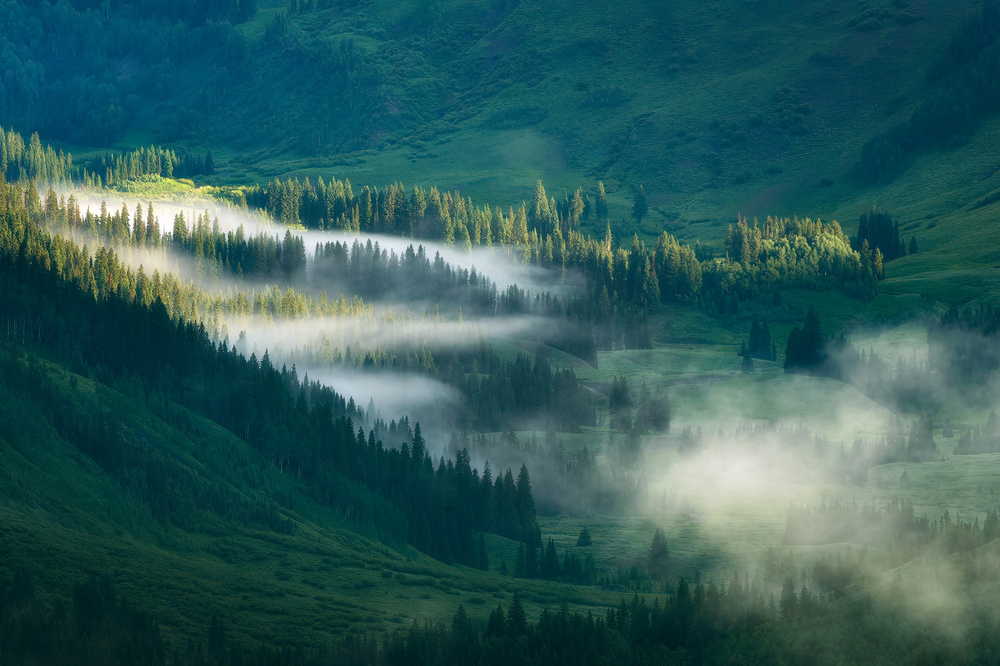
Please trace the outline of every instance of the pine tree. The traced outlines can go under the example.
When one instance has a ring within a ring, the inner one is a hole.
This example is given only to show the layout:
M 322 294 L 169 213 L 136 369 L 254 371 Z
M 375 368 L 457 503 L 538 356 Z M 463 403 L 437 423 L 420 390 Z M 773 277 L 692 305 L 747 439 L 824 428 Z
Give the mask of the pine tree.
M 499 604 L 491 613 L 489 617 L 486 629 L 486 638 L 502 638 L 506 633 L 506 618 L 502 606 Z
M 519 596 L 519 592 L 514 591 L 507 614 L 507 635 L 513 637 L 524 635 L 527 631 L 527 621 L 525 612 Z
M 542 571 L 543 578 L 551 579 L 555 579 L 559 577 L 560 573 L 560 567 L 558 557 L 553 539 L 549 537 L 544 556 L 544 567 Z
M 633 217 L 637 223 L 641 223 L 642 219 L 648 214 L 648 201 L 643 186 L 640 184 L 636 191 L 633 204 L 632 213 Z
M 577 189 L 570 204 L 570 213 L 569 218 L 570 228 L 574 229 L 578 227 L 582 218 L 583 213 L 585 209 L 585 203 L 580 189 Z
M 578 537 L 576 544 L 579 547 L 584 547 L 592 545 L 592 538 L 588 528 L 585 526 L 581 531 Z
M 516 491 L 516 508 L 517 516 L 521 526 L 522 531 L 533 534 L 536 527 L 536 511 L 531 489 L 531 485 L 528 470 L 525 464 L 522 464 L 517 480 Z
M 595 216 L 598 221 L 607 220 L 609 216 L 608 204 L 605 190 L 603 182 L 598 182 L 594 209 Z
M 667 576 L 669 572 L 669 551 L 664 532 L 661 528 L 657 528 L 654 534 L 653 540 L 647 558 L 647 568 L 651 578 L 655 580 L 661 580 Z
M 779 605 L 779 609 L 781 617 L 786 620 L 792 620 L 797 614 L 798 600 L 795 593 L 794 587 L 794 583 L 791 577 L 787 577 L 784 582 L 782 588 Z

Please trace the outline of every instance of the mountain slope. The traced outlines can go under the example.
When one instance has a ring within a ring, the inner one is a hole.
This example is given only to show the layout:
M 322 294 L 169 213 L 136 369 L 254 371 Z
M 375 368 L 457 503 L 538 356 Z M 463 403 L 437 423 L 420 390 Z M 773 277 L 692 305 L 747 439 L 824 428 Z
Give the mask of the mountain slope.
M 673 231 L 712 240 L 720 231 L 698 221 L 768 214 L 840 214 L 838 188 L 859 158 L 865 141 L 906 119 L 930 93 L 927 72 L 946 55 L 952 32 L 969 8 L 940 0 L 860 3 L 721 0 L 710 5 L 636 0 L 611 8 L 599 3 L 475 0 L 406 1 L 324 0 L 317 2 L 267 3 L 245 22 L 185 23 L 172 12 L 145 14 L 127 4 L 112 3 L 106 15 L 95 2 L 37 6 L 0 2 L 9 30 L 5 54 L 10 68 L 0 110 L 24 134 L 37 130 L 78 153 L 87 146 L 169 144 L 181 150 L 215 149 L 218 182 L 265 180 L 290 173 L 347 177 L 356 183 L 381 185 L 416 174 L 426 182 L 502 203 L 526 199 L 540 177 L 553 193 L 605 180 L 615 220 L 628 215 L 634 188 L 643 183 L 654 211 L 645 230 L 652 234 L 665 217 Z

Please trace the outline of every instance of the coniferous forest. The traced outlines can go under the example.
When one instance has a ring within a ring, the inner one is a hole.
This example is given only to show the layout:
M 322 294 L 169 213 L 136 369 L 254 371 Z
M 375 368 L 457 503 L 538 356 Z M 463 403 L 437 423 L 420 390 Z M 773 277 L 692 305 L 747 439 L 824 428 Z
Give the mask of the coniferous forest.
M 628 1 L 613 9 L 558 1 L 204 0 L 0 1 L 0 664 L 367 664 L 996 663 L 1000 658 L 1000 412 L 996 128 L 1000 2 L 801 3 Z

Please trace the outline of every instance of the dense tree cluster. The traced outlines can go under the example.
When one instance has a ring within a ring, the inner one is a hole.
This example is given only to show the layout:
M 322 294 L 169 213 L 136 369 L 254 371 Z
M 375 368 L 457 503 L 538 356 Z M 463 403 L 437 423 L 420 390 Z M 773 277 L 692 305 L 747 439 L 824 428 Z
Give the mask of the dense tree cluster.
M 70 182 L 74 175 L 72 156 L 61 151 L 56 152 L 51 146 L 47 145 L 43 148 L 38 133 L 33 133 L 26 144 L 22 135 L 12 130 L 6 131 L 0 126 L 0 171 L 8 181 L 16 182 L 21 180 L 34 181 L 41 183 L 53 183 L 64 184 Z
M 739 354 L 745 358 L 777 361 L 777 356 L 776 344 L 772 339 L 768 322 L 766 320 L 762 322 L 759 317 L 755 315 L 752 322 L 748 342 L 741 343 L 741 348 Z
M 0 643 L 3 647 L 0 664 L 57 664 L 103 663 L 112 666 L 165 666 L 167 653 L 157 620 L 149 614 L 139 611 L 129 600 L 119 598 L 111 581 L 107 576 L 75 584 L 71 603 L 63 604 L 61 600 L 53 608 L 44 601 L 46 591 L 38 589 L 29 572 L 19 572 L 8 580 L 0 580 Z
M 214 161 L 210 150 L 202 157 L 186 152 L 180 156 L 173 150 L 155 146 L 143 147 L 127 152 L 116 153 L 110 152 L 74 164 L 72 155 L 55 150 L 49 145 L 42 146 L 38 133 L 33 133 L 26 142 L 21 134 L 13 130 L 6 131 L 0 128 L 0 170 L 9 182 L 32 181 L 48 185 L 77 183 L 87 187 L 110 187 L 150 177 L 184 178 L 202 174 L 211 175 L 214 171 Z
M 906 248 L 900 237 L 898 221 L 894 221 L 889 213 L 874 208 L 871 212 L 860 215 L 857 237 L 852 238 L 852 246 L 864 256 L 870 253 L 875 270 L 877 279 L 882 279 L 884 275 L 883 263 L 906 255 Z
M 790 333 L 786 347 L 784 363 L 785 372 L 812 373 L 821 374 L 828 371 L 826 341 L 823 336 L 818 313 L 815 308 L 811 306 L 808 311 L 802 327 L 795 326 Z
M 832 604 L 827 600 L 838 592 L 818 594 L 786 575 L 777 599 L 759 583 L 734 575 L 729 585 L 679 580 L 670 593 L 652 598 L 636 595 L 602 612 L 571 612 L 567 605 L 542 611 L 536 622 L 530 620 L 519 593 L 493 608 L 485 625 L 474 622 L 460 603 L 449 625 L 412 622 L 409 628 L 381 635 L 350 635 L 327 646 L 246 647 L 232 634 L 225 617 L 214 615 L 200 638 L 166 649 L 157 622 L 117 597 L 107 578 L 77 584 L 72 610 L 45 602 L 29 577 L 22 575 L 1 583 L 0 635 L 4 640 L 4 657 L 14 663 L 46 663 L 88 659 L 109 664 L 176 665 L 316 666 L 332 663 L 369 664 L 519 664 L 542 663 L 590 664 L 617 663 L 726 663 L 739 662 L 800 663 L 815 659 L 817 653 L 836 653 L 848 664 L 875 660 L 917 662 L 924 658 L 945 663 L 989 663 L 1000 649 L 1000 642 L 987 612 L 981 621 L 952 632 L 929 631 L 891 603 L 869 598 Z M 823 557 L 814 569 L 813 582 L 836 586 L 859 565 L 857 558 L 844 558 L 837 563 Z
M 647 346 L 642 313 L 662 302 L 691 302 L 723 312 L 734 311 L 742 301 L 769 296 L 776 288 L 842 288 L 860 297 L 872 298 L 881 274 L 876 254 L 855 251 L 837 224 L 809 220 L 768 218 L 763 226 L 740 219 L 727 238 L 725 259 L 698 258 L 698 250 L 683 245 L 664 231 L 652 250 L 635 236 L 629 249 L 615 244 L 609 226 L 604 239 L 594 239 L 577 230 L 580 220 L 590 213 L 580 190 L 563 204 L 548 196 L 539 181 L 532 202 L 504 213 L 500 208 L 480 207 L 459 195 L 414 187 L 409 195 L 399 182 L 381 190 L 366 187 L 356 196 L 348 181 L 331 180 L 328 185 L 320 179 L 317 184 L 289 180 L 232 192 L 234 201 L 266 210 L 277 220 L 321 228 L 327 227 L 437 239 L 467 247 L 496 245 L 529 263 L 579 270 L 587 279 L 591 306 L 602 312 L 616 311 L 631 325 L 596 331 L 598 348 Z M 639 336 L 626 339 L 628 329 L 641 331 Z M 600 195 L 593 214 L 600 220 Z
M 106 147 L 121 138 L 143 109 L 166 102 L 175 107 L 170 119 L 158 128 L 161 134 L 175 137 L 196 130 L 200 118 L 220 102 L 212 88 L 229 80 L 247 58 L 245 39 L 229 22 L 247 20 L 256 10 L 256 1 L 195 0 L 190 1 L 146 0 L 135 2 L 80 0 L 73 2 L 0 2 L 0 21 L 6 28 L 2 56 L 6 73 L 0 87 L 0 114 L 21 131 L 39 131 L 55 140 Z M 206 86 L 200 95 L 190 93 L 191 70 L 188 66 L 196 59 L 205 74 L 198 77 Z M 184 99 L 173 96 L 183 89 Z
M 953 453 L 961 455 L 968 454 L 995 453 L 1000 452 L 1000 418 L 995 411 L 991 410 L 987 419 L 986 423 L 962 434 Z
M 461 463 L 440 461 L 435 469 L 416 428 L 411 449 L 386 449 L 373 433 L 355 432 L 351 419 L 361 416 L 352 402 L 315 382 L 299 379 L 294 368 L 277 370 L 267 355 L 245 357 L 224 343 L 213 344 L 203 324 L 171 318 L 162 301 L 136 286 L 136 275 L 119 263 L 113 253 L 100 251 L 93 260 L 71 242 L 44 232 L 39 225 L 43 217 L 34 188 L 23 189 L 0 181 L 0 280 L 3 286 L 0 306 L 8 340 L 43 345 L 66 362 L 118 382 L 136 376 L 149 401 L 174 402 L 217 422 L 257 449 L 264 458 L 304 479 L 318 501 L 337 509 L 361 527 L 395 544 L 414 543 L 443 559 L 478 565 L 484 560 L 481 533 L 485 526 L 453 515 L 458 508 L 469 512 L 476 503 L 468 493 L 480 493 L 474 472 Z M 126 456 L 111 424 L 66 429 L 64 435 L 109 468 L 141 461 Z
M 884 569 L 894 568 L 919 557 L 934 554 L 946 554 L 971 550 L 1000 537 L 1000 513 L 994 506 L 987 513 L 981 526 L 978 517 L 968 520 L 952 517 L 947 511 L 938 518 L 932 520 L 925 515 L 917 516 L 911 503 L 893 499 L 883 509 L 873 505 L 838 502 L 824 502 L 817 506 L 790 509 L 787 517 L 784 543 L 788 545 L 810 546 L 837 543 L 849 543 L 869 546 L 881 549 L 881 557 L 885 558 Z
M 669 430 L 671 415 L 670 402 L 661 387 L 651 393 L 643 381 L 637 399 L 633 399 L 626 377 L 614 377 L 608 394 L 610 423 L 615 429 L 625 432 L 634 431 L 639 434 L 662 433 Z M 633 419 L 633 407 L 637 408 Z
M 497 352 L 485 345 L 480 348 L 478 358 L 473 359 L 473 372 L 467 373 L 461 362 L 456 367 L 454 360 L 441 368 L 440 379 L 452 382 L 465 395 L 465 411 L 459 424 L 481 432 L 493 432 L 528 426 L 575 432 L 582 425 L 595 425 L 594 407 L 588 392 L 580 384 L 573 370 L 566 368 L 553 371 L 544 353 L 536 353 L 533 364 L 527 354 L 519 353 L 513 361 L 503 361 Z
M 108 187 L 119 186 L 130 181 L 137 181 L 149 176 L 167 178 L 191 178 L 197 175 L 211 175 L 214 171 L 214 160 L 210 150 L 201 158 L 191 153 L 184 153 L 181 157 L 173 150 L 150 146 L 123 153 L 108 153 L 88 159 L 78 165 L 74 178 L 85 186 L 100 187 Z
M 541 438 L 535 434 L 519 436 L 511 431 L 495 434 L 462 434 L 450 448 L 451 452 L 466 447 L 475 458 L 489 460 L 496 465 L 509 466 L 525 461 L 544 483 L 535 488 L 535 500 L 542 514 L 576 513 L 624 514 L 643 504 L 649 494 L 645 474 L 624 467 L 614 453 L 618 443 L 609 440 L 608 454 L 602 459 L 593 451 L 586 447 L 575 449 L 568 447 L 550 430 Z M 540 538 L 535 546 L 541 548 Z

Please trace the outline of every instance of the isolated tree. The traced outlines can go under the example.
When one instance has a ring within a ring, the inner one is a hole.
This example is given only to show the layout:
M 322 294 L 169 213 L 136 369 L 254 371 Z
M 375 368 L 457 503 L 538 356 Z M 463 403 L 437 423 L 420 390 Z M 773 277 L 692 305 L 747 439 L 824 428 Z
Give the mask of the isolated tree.
M 502 606 L 499 604 L 491 613 L 489 617 L 486 629 L 486 638 L 502 638 L 506 633 L 506 618 Z
M 811 372 L 819 369 L 823 362 L 823 337 L 818 314 L 814 307 L 810 306 L 805 322 L 802 328 L 795 326 L 790 333 L 786 349 L 784 368 L 786 372 Z
M 570 204 L 570 214 L 569 219 L 571 228 L 574 228 L 578 227 L 585 209 L 585 204 L 581 190 L 577 189 Z
M 578 537 L 576 544 L 579 547 L 584 547 L 592 545 L 592 538 L 588 528 L 585 526 L 581 531 Z
M 607 220 L 609 216 L 608 204 L 605 190 L 603 182 L 598 182 L 597 187 L 594 210 L 595 216 L 598 221 L 603 220 Z
M 646 561 L 648 571 L 651 578 L 658 581 L 666 577 L 669 572 L 669 551 L 664 532 L 661 528 L 656 528 L 652 542 Z
M 917 242 L 915 236 L 911 236 L 908 253 L 911 255 L 917 254 L 918 250 Z
M 513 637 L 525 634 L 527 630 L 527 621 L 525 612 L 518 593 L 514 591 L 507 614 L 507 635 Z
M 782 588 L 779 605 L 779 611 L 782 618 L 786 620 L 791 620 L 797 615 L 798 600 L 794 588 L 794 583 L 791 577 L 787 577 L 784 582 Z
M 775 360 L 770 358 L 770 353 L 772 342 L 769 327 L 766 321 L 762 323 L 756 315 L 752 323 L 749 336 L 748 352 L 756 359 L 764 359 Z
M 671 417 L 671 409 L 669 399 L 660 386 L 652 393 L 647 388 L 644 381 L 640 390 L 639 404 L 636 419 L 636 429 L 643 433 L 661 433 L 669 430 Z
M 631 409 L 632 403 L 628 388 L 627 379 L 624 377 L 614 377 L 609 395 L 609 408 L 611 425 L 618 430 L 625 431 L 631 427 Z
M 549 537 L 542 562 L 543 566 L 541 569 L 542 577 L 549 579 L 555 579 L 559 577 L 560 573 L 560 567 L 557 552 L 552 538 Z
M 648 214 L 648 201 L 643 186 L 640 184 L 636 191 L 634 198 L 632 212 L 633 217 L 637 223 L 641 223 L 642 219 Z
M 530 478 L 526 465 L 522 464 L 517 480 L 516 491 L 516 512 L 523 531 L 533 533 L 536 526 L 536 510 L 534 501 L 532 495 Z

